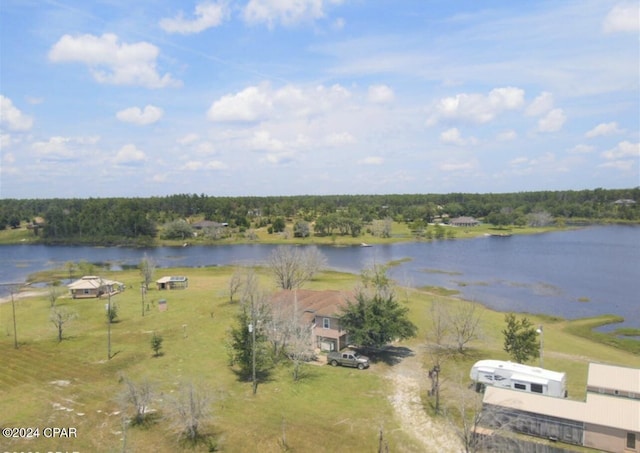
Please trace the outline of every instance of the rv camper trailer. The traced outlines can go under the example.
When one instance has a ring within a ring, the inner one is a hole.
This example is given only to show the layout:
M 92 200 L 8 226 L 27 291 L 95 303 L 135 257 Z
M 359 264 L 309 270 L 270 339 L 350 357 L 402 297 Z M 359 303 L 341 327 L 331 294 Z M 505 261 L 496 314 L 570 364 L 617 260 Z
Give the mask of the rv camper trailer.
M 487 385 L 546 395 L 561 398 L 567 397 L 566 384 L 566 377 L 564 372 L 557 372 L 507 361 L 491 360 L 482 360 L 475 363 L 470 372 L 470 377 L 476 384 L 476 391 L 482 391 Z

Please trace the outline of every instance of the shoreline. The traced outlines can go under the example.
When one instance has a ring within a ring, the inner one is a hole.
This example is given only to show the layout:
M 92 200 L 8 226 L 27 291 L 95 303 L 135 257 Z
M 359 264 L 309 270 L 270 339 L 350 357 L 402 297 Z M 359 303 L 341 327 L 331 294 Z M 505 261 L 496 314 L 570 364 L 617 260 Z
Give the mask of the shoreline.
M 25 290 L 27 291 L 21 291 L 14 293 L 13 298 L 14 302 L 19 300 L 24 299 L 41 296 L 45 294 L 45 291 Z M 10 303 L 12 299 L 11 295 L 3 297 L 0 297 L 0 304 Z

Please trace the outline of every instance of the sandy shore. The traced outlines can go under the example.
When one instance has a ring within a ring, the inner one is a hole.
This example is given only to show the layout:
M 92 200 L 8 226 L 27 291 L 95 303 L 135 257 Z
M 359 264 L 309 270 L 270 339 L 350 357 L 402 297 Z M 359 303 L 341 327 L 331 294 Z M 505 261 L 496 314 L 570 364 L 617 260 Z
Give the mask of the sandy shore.
M 26 298 L 34 297 L 44 295 L 45 291 L 28 290 L 15 293 L 13 296 L 14 301 Z M 0 304 L 11 302 L 11 295 L 4 297 L 0 298 Z

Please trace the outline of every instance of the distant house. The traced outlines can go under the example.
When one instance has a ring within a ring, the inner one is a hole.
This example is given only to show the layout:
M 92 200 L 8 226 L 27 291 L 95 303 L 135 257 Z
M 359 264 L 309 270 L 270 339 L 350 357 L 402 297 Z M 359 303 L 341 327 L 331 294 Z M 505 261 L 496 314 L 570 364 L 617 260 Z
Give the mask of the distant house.
M 640 369 L 590 363 L 588 373 L 586 401 L 580 401 L 556 398 L 497 387 L 487 387 L 483 400 L 483 412 L 489 428 L 494 429 L 500 428 L 529 435 L 582 446 L 608 452 L 640 452 Z
M 463 217 L 459 217 L 449 220 L 449 224 L 453 226 L 464 227 L 474 227 L 479 225 L 480 223 L 479 221 L 472 217 L 462 216 Z
M 615 203 L 612 204 L 623 206 L 631 206 L 636 204 L 636 201 L 632 199 L 619 199 L 613 202 Z
M 298 289 L 281 291 L 273 296 L 270 303 L 275 306 L 282 306 L 295 307 L 312 331 L 315 347 L 324 351 L 340 350 L 348 346 L 348 332 L 341 328 L 339 318 L 341 309 L 347 305 L 347 300 L 352 293 L 334 290 L 315 291 Z
M 229 223 L 221 223 L 213 221 L 204 220 L 202 221 L 196 222 L 191 225 L 192 227 L 193 228 L 197 230 L 201 230 L 209 228 L 218 228 L 227 227 Z
M 124 291 L 124 284 L 116 281 L 106 279 L 96 276 L 84 276 L 68 285 L 67 285 L 73 299 L 84 298 L 95 298 L 100 297 L 103 295 L 112 295 Z
M 160 290 L 185 289 L 188 287 L 188 277 L 182 276 L 165 276 L 156 281 L 157 289 Z

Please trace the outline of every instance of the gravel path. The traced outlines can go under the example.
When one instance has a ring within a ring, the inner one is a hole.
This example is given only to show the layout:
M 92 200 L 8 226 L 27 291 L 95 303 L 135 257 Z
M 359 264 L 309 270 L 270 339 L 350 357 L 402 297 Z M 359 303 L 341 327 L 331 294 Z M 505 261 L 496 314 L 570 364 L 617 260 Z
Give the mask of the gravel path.
M 397 364 L 392 367 L 387 376 L 392 382 L 393 393 L 389 398 L 404 431 L 417 440 L 422 447 L 414 451 L 427 452 L 462 452 L 462 446 L 456 436 L 448 425 L 427 415 L 422 405 L 420 396 L 421 382 L 426 385 L 428 380 L 427 374 L 422 368 L 420 359 L 416 354 L 404 358 Z

